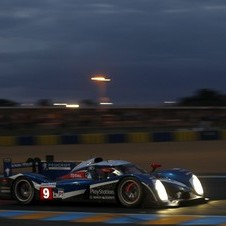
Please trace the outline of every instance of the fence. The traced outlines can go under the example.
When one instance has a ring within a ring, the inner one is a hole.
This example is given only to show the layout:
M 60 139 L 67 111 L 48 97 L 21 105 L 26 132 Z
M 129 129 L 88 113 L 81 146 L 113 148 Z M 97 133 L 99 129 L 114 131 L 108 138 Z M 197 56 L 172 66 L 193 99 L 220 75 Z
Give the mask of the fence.
M 188 141 L 195 141 L 222 140 L 226 140 L 226 130 L 213 130 L 211 131 L 184 131 L 162 132 L 154 132 L 150 133 L 146 132 L 126 133 L 114 133 L 110 134 L 102 133 L 80 134 L 56 135 L 48 135 L 26 136 L 0 136 L 0 146 L 28 145 L 57 145 L 84 144 L 88 144 L 119 143 L 137 143 L 160 142 L 171 142 L 175 141 L 179 142 Z

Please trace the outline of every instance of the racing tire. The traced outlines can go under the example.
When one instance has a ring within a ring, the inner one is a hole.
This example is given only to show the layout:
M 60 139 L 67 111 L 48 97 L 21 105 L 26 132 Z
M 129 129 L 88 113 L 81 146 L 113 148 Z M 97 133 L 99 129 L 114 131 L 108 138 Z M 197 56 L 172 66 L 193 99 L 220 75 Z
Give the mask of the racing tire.
M 117 196 L 120 203 L 122 205 L 126 207 L 135 207 L 140 206 L 143 200 L 143 194 L 144 194 L 142 185 L 140 181 L 135 178 L 131 177 L 126 177 L 120 181 L 118 186 L 117 189 Z
M 17 202 L 18 202 L 21 204 L 26 205 L 32 203 L 33 199 L 34 201 L 35 194 L 35 190 L 33 185 L 31 181 L 25 177 L 18 177 L 14 182 L 12 187 L 12 191 L 13 195 Z

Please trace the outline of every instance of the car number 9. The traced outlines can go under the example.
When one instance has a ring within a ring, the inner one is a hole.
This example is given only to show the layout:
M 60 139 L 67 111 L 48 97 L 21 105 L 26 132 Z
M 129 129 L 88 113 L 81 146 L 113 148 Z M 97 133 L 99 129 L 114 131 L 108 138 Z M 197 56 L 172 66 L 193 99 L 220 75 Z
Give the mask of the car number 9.
M 53 192 L 51 187 L 44 187 L 40 188 L 40 199 L 43 200 L 52 200 L 53 198 Z
M 44 188 L 43 191 L 43 197 L 44 199 L 48 199 L 50 195 L 49 189 L 48 188 Z

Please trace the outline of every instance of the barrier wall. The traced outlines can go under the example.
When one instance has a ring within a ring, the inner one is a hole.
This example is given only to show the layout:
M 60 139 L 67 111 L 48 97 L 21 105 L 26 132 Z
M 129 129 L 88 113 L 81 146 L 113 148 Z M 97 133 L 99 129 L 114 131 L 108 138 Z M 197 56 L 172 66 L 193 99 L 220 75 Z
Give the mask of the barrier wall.
M 215 140 L 226 140 L 226 130 L 213 130 L 209 131 L 186 131 L 164 132 L 158 132 L 148 133 L 144 132 L 132 133 L 125 133 L 103 134 L 80 134 L 58 135 L 53 135 L 23 136 L 0 136 L 0 146 L 28 145 L 48 145 L 69 144 L 67 145 L 74 144 L 92 144 L 115 143 L 137 143 L 160 142 L 182 141 Z

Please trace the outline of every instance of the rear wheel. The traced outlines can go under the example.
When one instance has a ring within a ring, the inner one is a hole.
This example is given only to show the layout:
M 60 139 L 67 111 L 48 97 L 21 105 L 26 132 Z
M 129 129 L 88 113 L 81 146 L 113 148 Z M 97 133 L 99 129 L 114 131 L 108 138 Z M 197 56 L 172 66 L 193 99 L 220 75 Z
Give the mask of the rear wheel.
M 34 199 L 35 195 L 35 192 L 34 187 L 31 181 L 28 179 L 24 177 L 18 177 L 13 184 L 13 186 L 12 190 L 14 198 L 20 203 L 26 205 L 26 204 L 30 204 Z
M 117 191 L 118 198 L 120 202 L 123 206 L 130 207 L 135 207 L 140 205 L 143 199 L 143 191 L 142 184 L 137 179 L 132 177 L 127 177 L 129 178 L 125 178 L 119 183 Z

